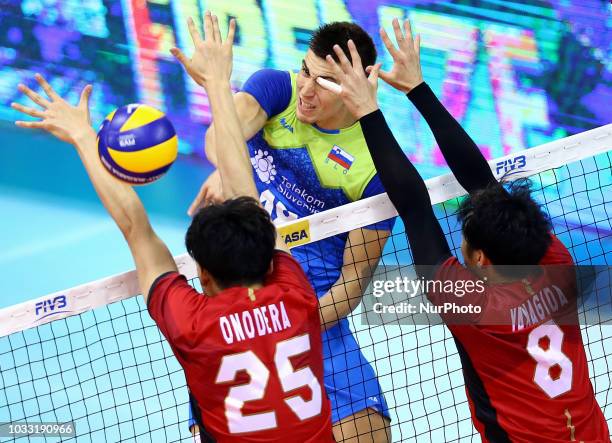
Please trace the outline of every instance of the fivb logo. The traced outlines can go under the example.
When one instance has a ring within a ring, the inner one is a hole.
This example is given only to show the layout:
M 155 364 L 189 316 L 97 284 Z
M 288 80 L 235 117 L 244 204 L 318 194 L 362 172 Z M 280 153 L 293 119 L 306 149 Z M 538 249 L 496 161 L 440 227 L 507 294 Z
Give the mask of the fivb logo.
M 60 295 L 37 302 L 35 306 L 35 315 L 37 320 L 56 314 L 70 312 L 69 310 L 65 309 L 68 305 L 66 295 Z
M 515 157 L 499 161 L 495 164 L 496 170 L 496 175 L 506 177 L 517 174 L 523 172 L 523 170 L 526 166 L 526 158 L 523 154 Z

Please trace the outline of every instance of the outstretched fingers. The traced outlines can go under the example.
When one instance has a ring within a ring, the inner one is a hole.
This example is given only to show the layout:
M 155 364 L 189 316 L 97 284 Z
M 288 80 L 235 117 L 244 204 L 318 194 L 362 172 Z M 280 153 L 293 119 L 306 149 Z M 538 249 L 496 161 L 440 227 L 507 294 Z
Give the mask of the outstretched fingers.
M 192 39 L 194 46 L 197 46 L 198 43 L 202 41 L 200 33 L 196 27 L 195 23 L 191 17 L 189 17 L 187 21 L 188 29 Z
M 336 44 L 336 45 L 333 46 L 334 51 L 339 59 L 340 65 L 339 64 L 341 71 L 345 74 L 350 74 L 352 67 L 350 62 L 348 58 L 340 46 Z
M 227 37 L 225 43 L 231 46 L 233 45 L 235 36 L 236 26 L 236 21 L 233 17 L 230 21 L 229 26 Z
M 78 107 L 84 110 L 88 111 L 89 107 L 89 101 L 93 87 L 92 86 L 92 85 L 87 84 L 83 89 L 80 95 L 79 104 L 78 102 Z
M 411 45 L 417 56 L 417 58 L 420 54 L 420 34 L 414 37 L 412 28 L 410 20 L 406 19 L 403 24 L 404 30 L 407 40 L 408 45 Z
M 380 66 L 377 72 L 377 78 L 381 78 L 382 80 L 386 82 L 390 82 L 392 78 L 391 72 L 382 70 Z M 374 68 L 375 67 L 369 66 L 370 67 L 366 68 L 366 72 L 368 72 L 368 74 L 372 74 L 371 73 Z
M 342 92 L 342 87 L 338 84 L 326 79 L 321 77 L 317 77 L 316 81 L 320 86 L 329 91 L 330 91 L 335 94 L 338 95 Z
M 15 121 L 15 124 L 20 127 L 27 128 L 41 129 L 45 129 L 45 123 L 41 121 Z
M 186 67 L 190 60 L 189 59 L 179 48 L 171 48 L 170 51 L 173 56 L 184 66 Z
M 216 15 L 212 15 L 213 27 L 213 31 L 214 41 L 220 44 L 222 43 L 222 40 L 219 27 L 219 23 L 218 18 Z
M 19 104 L 20 103 L 13 103 L 15 102 L 11 103 L 11 107 L 16 110 L 32 117 L 43 119 L 44 117 L 44 112 L 40 110 Z
M 45 109 L 49 107 L 51 103 L 46 99 L 39 94 L 35 92 L 24 84 L 18 84 L 18 90 L 24 94 L 34 102 L 40 106 Z
M 35 74 L 35 78 L 46 94 L 52 101 L 58 100 L 62 99 L 61 98 L 53 89 L 43 76 L 39 74 Z
M 378 63 L 373 66 L 374 67 L 369 67 L 368 74 L 368 80 L 372 85 L 377 86 L 378 77 L 379 77 L 381 70 L 382 63 Z
M 406 39 L 411 39 L 411 35 L 408 31 L 405 36 L 400 26 L 398 18 L 393 18 L 392 24 L 396 39 L 398 46 L 400 50 L 405 51 L 408 46 L 409 48 L 409 43 Z
M 412 40 L 413 38 L 413 34 L 412 32 L 410 20 L 406 19 L 403 24 L 405 36 L 409 39 Z
M 385 46 L 394 60 L 396 60 L 399 56 L 399 52 L 389 37 L 385 29 L 381 27 L 380 30 L 380 35 L 383 42 Z
M 328 65 L 335 75 L 340 81 L 344 78 L 345 74 L 339 65 L 336 61 L 332 56 L 328 54 L 326 57 L 326 61 Z
M 348 39 L 348 45 L 349 51 L 351 56 L 353 69 L 359 72 L 363 71 L 362 61 L 355 44 L 354 43 L 352 39 Z
M 416 54 L 417 59 L 420 61 L 420 51 L 421 37 L 418 33 L 415 39 L 414 38 L 413 47 Z
M 206 11 L 204 18 L 204 40 L 213 42 L 215 41 L 215 37 L 213 27 L 213 20 L 210 11 Z

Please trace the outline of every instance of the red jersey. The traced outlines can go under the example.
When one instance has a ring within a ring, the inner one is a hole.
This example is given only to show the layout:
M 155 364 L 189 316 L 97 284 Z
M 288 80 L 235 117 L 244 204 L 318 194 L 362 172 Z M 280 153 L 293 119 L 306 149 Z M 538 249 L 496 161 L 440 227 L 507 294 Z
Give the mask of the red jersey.
M 575 310 L 576 298 L 576 282 L 574 268 L 544 267 L 540 275 L 526 280 L 509 283 L 484 285 L 484 293 L 474 297 L 454 298 L 453 302 L 463 305 L 474 303 L 480 306 L 480 313 L 466 314 L 474 324 L 453 324 L 445 319 L 454 337 L 461 359 L 472 419 L 484 442 L 521 442 L 556 443 L 573 441 L 594 442 L 610 442 L 609 430 L 601 409 L 597 403 L 589 376 L 586 355 Z M 454 256 L 442 263 L 436 274 L 436 280 L 449 281 L 476 281 L 480 278 L 460 264 Z M 573 265 L 573 261 L 567 249 L 556 237 L 552 236 L 552 242 L 540 265 Z M 436 306 L 451 301 L 448 296 L 433 294 L 429 298 Z M 572 307 L 575 321 L 560 321 L 558 315 Z
M 201 411 L 204 431 L 219 442 L 266 442 L 279 441 L 290 436 L 292 441 L 309 442 L 332 442 L 331 413 L 323 382 L 323 365 L 318 300 L 300 265 L 288 254 L 277 251 L 274 256 L 273 271 L 267 278 L 262 288 L 252 291 L 245 287 L 231 287 L 214 296 L 204 296 L 190 286 L 184 276 L 174 272 L 160 276 L 152 286 L 148 302 L 149 312 L 166 338 L 185 373 L 188 386 Z

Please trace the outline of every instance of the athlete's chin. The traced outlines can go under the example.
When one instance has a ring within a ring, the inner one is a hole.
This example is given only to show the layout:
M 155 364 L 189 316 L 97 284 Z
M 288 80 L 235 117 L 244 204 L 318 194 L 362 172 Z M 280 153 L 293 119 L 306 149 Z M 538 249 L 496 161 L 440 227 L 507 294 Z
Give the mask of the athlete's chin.
M 301 111 L 298 106 L 298 108 L 296 114 L 297 119 L 302 123 L 313 124 L 317 121 L 317 117 L 315 114 L 305 113 Z

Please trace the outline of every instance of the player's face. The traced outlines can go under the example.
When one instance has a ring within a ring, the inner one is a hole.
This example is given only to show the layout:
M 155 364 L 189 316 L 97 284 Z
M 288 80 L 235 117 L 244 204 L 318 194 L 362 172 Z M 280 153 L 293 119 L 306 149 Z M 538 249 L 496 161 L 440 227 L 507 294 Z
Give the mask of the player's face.
M 298 98 L 297 103 L 297 118 L 303 122 L 317 125 L 325 129 L 339 129 L 352 123 L 350 114 L 340 98 L 332 92 L 325 89 L 316 82 L 318 76 L 334 82 L 338 82 L 325 60 L 317 56 L 309 49 L 303 60 L 301 69 L 297 81 Z

